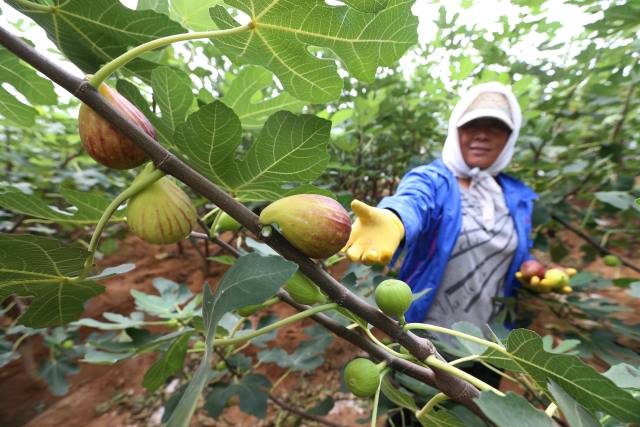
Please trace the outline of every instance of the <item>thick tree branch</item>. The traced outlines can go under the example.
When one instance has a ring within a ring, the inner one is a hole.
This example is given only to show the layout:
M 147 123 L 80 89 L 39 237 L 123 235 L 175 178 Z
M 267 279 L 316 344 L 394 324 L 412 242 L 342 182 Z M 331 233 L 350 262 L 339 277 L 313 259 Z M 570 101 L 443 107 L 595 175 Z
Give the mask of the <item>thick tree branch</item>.
M 17 56 L 28 63 L 75 96 L 100 115 L 145 152 L 157 168 L 173 176 L 229 214 L 255 235 L 260 236 L 260 227 L 257 215 L 229 195 L 170 152 L 129 121 L 109 103 L 85 80 L 74 76 L 4 29 L 0 27 L 0 43 Z M 280 233 L 275 232 L 264 241 L 285 258 L 297 263 L 304 274 L 315 283 L 335 302 L 351 311 L 379 329 L 399 343 L 419 360 L 425 360 L 428 356 L 437 354 L 437 350 L 429 340 L 421 339 L 411 332 L 405 332 L 398 323 L 369 305 L 338 282 L 314 262 L 292 246 Z M 480 394 L 472 385 L 444 371 L 434 370 L 438 387 L 450 397 L 464 399 L 465 405 L 472 407 L 474 398 Z
M 309 317 L 336 335 L 355 346 L 356 346 L 368 353 L 375 362 L 386 361 L 388 366 L 394 370 L 405 374 L 433 387 L 440 388 L 438 384 L 438 379 L 433 371 L 429 368 L 423 367 L 409 361 L 394 356 L 378 346 L 367 338 L 353 330 L 348 329 L 325 314 L 319 313 Z M 280 299 L 301 312 L 309 307 L 297 303 L 290 297 L 286 291 L 281 289 L 277 294 Z M 453 399 L 465 405 L 482 418 L 487 418 L 472 400 L 472 407 L 463 397 L 453 398 Z

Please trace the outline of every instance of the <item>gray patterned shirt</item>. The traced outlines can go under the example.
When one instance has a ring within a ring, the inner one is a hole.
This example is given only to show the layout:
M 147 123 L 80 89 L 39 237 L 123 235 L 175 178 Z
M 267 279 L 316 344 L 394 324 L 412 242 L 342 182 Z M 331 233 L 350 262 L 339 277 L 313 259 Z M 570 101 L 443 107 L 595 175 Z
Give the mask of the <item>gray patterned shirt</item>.
M 503 294 L 505 277 L 518 244 L 518 240 L 513 221 L 508 211 L 497 212 L 495 224 L 492 230 L 487 230 L 482 223 L 482 212 L 473 195 L 461 189 L 462 221 L 461 230 L 447 265 L 435 299 L 426 316 L 425 322 L 448 328 L 454 323 L 460 321 L 467 321 L 482 327 L 496 315 L 498 307 L 494 307 L 492 299 Z M 446 338 L 440 334 L 434 334 L 439 338 Z

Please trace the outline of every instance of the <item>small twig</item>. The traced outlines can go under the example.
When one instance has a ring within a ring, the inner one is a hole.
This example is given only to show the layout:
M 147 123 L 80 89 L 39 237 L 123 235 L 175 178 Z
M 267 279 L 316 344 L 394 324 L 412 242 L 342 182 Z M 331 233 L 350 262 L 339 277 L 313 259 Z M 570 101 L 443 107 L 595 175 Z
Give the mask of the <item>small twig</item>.
M 205 259 L 205 255 L 202 250 L 198 245 L 196 239 L 190 236 L 188 240 L 189 240 L 189 242 L 199 255 L 204 259 Z
M 273 394 L 269 394 L 269 399 L 282 408 L 301 417 L 318 422 L 319 423 L 331 427 L 343 427 L 342 425 L 334 423 L 316 415 L 310 414 L 283 401 L 273 395 Z
M 16 218 L 15 222 L 11 228 L 11 229 L 8 230 L 8 233 L 14 233 L 17 229 L 22 223 L 26 218 L 26 215 L 22 214 L 21 214 Z
M 235 257 L 240 257 L 242 254 L 228 242 L 225 241 L 216 236 L 212 238 L 204 233 L 192 232 L 191 237 L 198 239 L 209 240 L 215 243 Z
M 84 152 L 80 151 L 78 152 L 76 152 L 66 157 L 62 163 L 58 166 L 58 169 L 61 170 L 65 169 L 67 165 L 68 165 L 70 161 L 80 156 Z
M 204 277 L 208 277 L 209 273 L 209 269 L 210 261 L 209 263 L 210 253 L 209 240 L 204 240 L 204 263 L 203 267 L 204 271 Z

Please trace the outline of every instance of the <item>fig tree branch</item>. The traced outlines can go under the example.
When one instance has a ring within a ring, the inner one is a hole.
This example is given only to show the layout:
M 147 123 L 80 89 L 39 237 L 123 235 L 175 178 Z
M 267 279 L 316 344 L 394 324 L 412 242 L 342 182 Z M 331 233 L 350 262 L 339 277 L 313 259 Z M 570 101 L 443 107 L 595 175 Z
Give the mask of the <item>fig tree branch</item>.
M 368 353 L 372 358 L 376 362 L 386 361 L 388 366 L 394 370 L 405 374 L 433 387 L 438 388 L 435 373 L 429 368 L 420 366 L 410 361 L 399 358 L 392 355 L 373 343 L 362 335 L 353 330 L 344 327 L 340 323 L 321 313 L 317 313 L 309 317 L 336 335 L 353 345 L 358 347 Z M 281 300 L 299 311 L 305 310 L 306 306 L 296 303 L 288 294 L 285 290 L 282 289 L 276 294 Z M 456 400 L 466 406 L 482 418 L 486 420 L 486 417 L 473 401 L 471 407 L 465 401 L 456 398 Z
M 261 236 L 258 216 L 170 152 L 127 119 L 107 101 L 100 94 L 87 80 L 76 77 L 41 54 L 5 29 L 0 27 L 0 43 L 9 50 L 86 104 L 144 151 L 157 168 L 173 176 L 226 212 L 257 236 Z M 331 300 L 351 311 L 379 329 L 404 347 L 417 359 L 423 361 L 433 355 L 439 356 L 435 347 L 430 341 L 403 330 L 398 323 L 367 303 L 343 286 L 315 263 L 295 248 L 279 233 L 275 232 L 263 240 L 286 259 L 296 262 L 303 273 L 323 290 Z M 437 387 L 453 399 L 460 398 L 469 408 L 473 403 L 473 399 L 479 395 L 478 390 L 470 384 L 444 371 L 434 370 Z
M 601 255 L 612 254 L 618 257 L 623 265 L 627 266 L 635 271 L 640 273 L 640 268 L 635 265 L 629 261 L 613 253 L 589 236 L 574 226 L 557 215 L 551 213 L 551 218 L 561 224 L 566 228 L 596 248 L 597 248 Z

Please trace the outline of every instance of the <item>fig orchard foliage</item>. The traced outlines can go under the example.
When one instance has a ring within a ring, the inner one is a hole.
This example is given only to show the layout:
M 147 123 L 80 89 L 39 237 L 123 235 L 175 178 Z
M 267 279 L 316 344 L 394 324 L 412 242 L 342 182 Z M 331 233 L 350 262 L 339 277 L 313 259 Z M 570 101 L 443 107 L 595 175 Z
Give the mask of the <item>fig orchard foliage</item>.
M 0 38 L 0 78 L 23 96 L 15 97 L 0 86 L 0 114 L 3 118 L 7 188 L 0 189 L 0 206 L 10 225 L 0 237 L 0 299 L 10 307 L 17 298 L 26 309 L 16 315 L 18 325 L 1 331 L 0 348 L 11 348 L 30 335 L 42 335 L 52 357 L 42 371 L 54 394 L 67 392 L 65 373 L 74 371 L 77 361 L 112 364 L 151 351 L 159 356 L 142 381 L 151 394 L 175 376 L 186 382 L 165 406 L 164 422 L 172 426 L 188 425 L 203 394 L 207 413 L 216 419 L 235 395 L 242 411 L 264 418 L 272 384 L 235 351 L 247 343 L 257 346 L 256 363 L 274 363 L 290 372 L 311 372 L 323 363 L 325 348 L 336 333 L 369 354 L 345 365 L 344 382 L 355 395 L 372 399 L 371 420 L 405 407 L 425 426 L 487 425 L 512 426 L 514 419 L 528 419 L 534 426 L 640 424 L 638 355 L 616 341 L 639 342 L 638 325 L 625 324 L 609 315 L 623 308 L 590 295 L 610 283 L 591 274 L 523 266 L 522 275 L 540 278 L 531 292 L 550 291 L 538 299 L 560 313 L 578 334 L 564 336 L 562 341 L 524 329 L 504 330 L 502 322 L 513 308 L 510 300 L 489 332 L 463 322 L 447 329 L 425 324 L 404 324 L 403 314 L 413 297 L 405 284 L 372 267 L 351 266 L 339 283 L 324 270 L 343 257 L 337 253 L 348 239 L 351 221 L 343 206 L 354 196 L 375 201 L 392 189 L 405 170 L 432 157 L 439 148 L 455 90 L 474 82 L 496 79 L 513 85 L 527 118 L 513 172 L 534 184 L 541 195 L 537 247 L 559 262 L 568 252 L 552 236 L 560 224 L 580 223 L 580 232 L 598 236 L 600 243 L 583 248 L 584 258 L 632 245 L 635 231 L 601 227 L 606 223 L 637 224 L 637 190 L 632 183 L 639 167 L 637 102 L 638 54 L 633 45 L 638 29 L 637 4 L 586 2 L 582 7 L 597 18 L 575 42 L 580 52 L 565 64 L 527 62 L 508 56 L 509 47 L 534 30 L 549 37 L 538 49 L 548 49 L 559 24 L 546 22 L 539 14 L 546 2 L 517 3 L 530 20 L 501 20 L 502 32 L 463 27 L 442 7 L 434 44 L 417 47 L 417 22 L 408 0 L 346 0 L 338 7 L 314 0 L 210 1 L 209 15 L 188 15 L 189 1 L 140 1 L 135 11 L 114 0 L 7 0 L 7 4 L 34 21 L 103 96 L 95 97 L 62 70 L 40 62 L 39 70 L 82 99 L 78 120 L 68 114 L 78 104 L 61 105 L 50 81 L 28 65 L 34 54 L 2 28 Z M 97 272 L 94 260 L 125 219 L 136 236 L 159 245 L 194 238 L 218 243 L 227 253 L 213 259 L 231 265 L 215 290 L 195 295 L 185 286 L 156 277 L 154 294 L 131 291 L 136 310 L 128 315 L 103 313 L 102 319 L 81 318 L 84 303 L 104 290 L 99 281 L 135 268 L 129 264 Z M 471 359 L 499 368 L 525 389 L 524 395 L 504 394 L 458 368 Z M 262 347 L 276 329 L 311 316 L 319 324 L 304 331 L 311 337 L 292 352 Z M 429 342 L 410 333 L 418 329 L 452 335 L 459 343 L 434 342 L 457 360 L 446 364 Z M 299 313 L 268 323 L 262 310 L 290 298 Z M 412 79 L 403 79 L 396 62 L 411 49 L 421 63 Z M 432 76 L 443 50 L 451 62 L 449 84 Z M 134 133 L 103 119 L 108 105 L 138 129 Z M 603 375 L 582 361 L 595 355 L 611 367 Z M 187 353 L 201 357 L 195 372 L 183 373 Z M 196 51 L 205 53 L 207 67 L 192 67 Z M 2 351 L 0 365 L 21 356 L 14 350 Z M 80 340 L 79 326 L 97 331 L 88 342 Z M 219 240 L 224 232 L 235 233 L 235 246 Z M 632 297 L 638 284 L 626 279 L 613 284 L 630 287 Z M 249 16 L 247 24 L 236 22 L 234 9 Z M 245 322 L 245 315 L 262 319 L 256 329 Z M 169 46 L 187 40 L 187 55 Z M 182 177 L 185 191 L 164 174 Z M 388 336 L 383 342 L 373 333 L 374 327 Z M 83 232 L 89 243 L 72 242 Z M 114 344 L 113 332 L 126 339 Z M 158 324 L 171 332 L 158 334 Z

